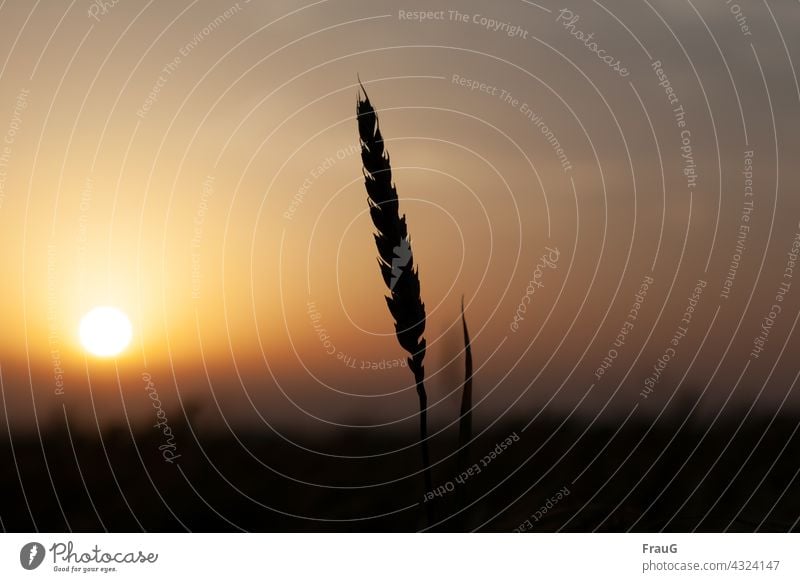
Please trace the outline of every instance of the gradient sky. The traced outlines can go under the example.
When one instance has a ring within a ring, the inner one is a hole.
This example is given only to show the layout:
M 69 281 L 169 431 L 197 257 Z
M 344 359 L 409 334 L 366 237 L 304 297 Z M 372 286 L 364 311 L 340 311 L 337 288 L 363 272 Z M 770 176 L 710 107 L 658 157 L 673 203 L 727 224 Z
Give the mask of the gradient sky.
M 800 219 L 797 164 L 800 93 L 792 64 L 800 61 L 800 4 L 786 0 L 751 3 L 650 1 L 619 6 L 598 2 L 428 2 L 147 2 L 128 0 L 100 9 L 100 3 L 8 1 L 1 8 L 0 128 L 4 141 L 0 169 L 0 255 L 5 266 L 0 347 L 4 398 L 13 431 L 68 414 L 77 427 L 117 423 L 127 416 L 132 427 L 147 426 L 150 408 L 141 374 L 150 373 L 171 416 L 181 417 L 188 402 L 201 406 L 200 421 L 320 428 L 346 424 L 413 426 L 416 401 L 408 370 L 361 368 L 404 359 L 385 305 L 364 190 L 354 116 L 359 74 L 380 116 L 420 275 L 428 315 L 426 367 L 434 424 L 454 422 L 462 373 L 459 303 L 463 294 L 475 347 L 477 417 L 485 423 L 506 415 L 527 420 L 540 411 L 610 419 L 659 412 L 670 402 L 687 401 L 714 415 L 728 406 L 793 407 L 800 280 L 791 287 L 759 358 L 748 356 L 774 301 Z M 87 357 L 77 342 L 77 323 L 88 308 L 116 304 L 134 320 L 134 345 L 116 361 Z M 687 331 L 649 398 L 639 395 L 678 327 L 698 280 L 707 282 Z M 626 342 L 600 380 L 595 377 L 647 276 L 654 280 Z M 558 249 L 558 263 L 546 269 L 516 332 L 510 325 L 546 247 Z M 741 260 L 729 297 L 721 297 L 747 199 L 754 202 Z M 753 197 L 744 196 L 746 151 L 753 151 Z M 671 105 L 654 66 L 658 60 L 679 102 Z M 692 188 L 686 176 L 685 129 L 697 178 Z M 623 77 L 593 51 L 617 58 L 629 73 Z M 417 10 L 442 11 L 422 23 L 405 15 Z M 56 368 L 63 370 L 64 394 L 57 394 Z M 324 345 L 312 324 L 325 328 L 330 344 Z M 674 106 L 684 109 L 686 127 L 679 127 Z M 551 139 L 564 150 L 560 161 Z

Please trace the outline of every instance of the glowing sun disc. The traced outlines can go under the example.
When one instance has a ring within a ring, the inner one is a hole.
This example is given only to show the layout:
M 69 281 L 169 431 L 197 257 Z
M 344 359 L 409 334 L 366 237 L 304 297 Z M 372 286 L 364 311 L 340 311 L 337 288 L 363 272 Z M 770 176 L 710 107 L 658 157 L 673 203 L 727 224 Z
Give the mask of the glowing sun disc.
M 79 328 L 79 335 L 82 346 L 90 353 L 96 356 L 105 357 L 114 356 L 122 352 L 128 345 L 132 337 L 132 326 L 128 317 L 116 307 L 101 306 L 93 309 L 82 317 Z

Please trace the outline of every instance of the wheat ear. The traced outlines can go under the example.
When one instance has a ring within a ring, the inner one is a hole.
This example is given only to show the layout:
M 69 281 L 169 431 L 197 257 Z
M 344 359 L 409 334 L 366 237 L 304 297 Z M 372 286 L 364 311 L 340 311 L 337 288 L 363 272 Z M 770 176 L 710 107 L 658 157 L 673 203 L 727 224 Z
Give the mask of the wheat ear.
M 427 343 L 423 337 L 426 317 L 424 304 L 421 299 L 419 276 L 415 268 L 405 217 L 400 215 L 398 197 L 392 178 L 389 156 L 385 151 L 377 116 L 362 85 L 363 99 L 358 95 L 357 116 L 364 176 L 371 218 L 376 230 L 374 237 L 378 252 L 378 261 L 383 278 L 390 292 L 386 299 L 387 305 L 395 323 L 396 336 L 402 348 L 409 353 L 408 364 L 414 375 L 420 410 L 420 439 L 426 492 L 432 491 L 432 483 L 427 428 L 427 396 L 424 384 L 424 361 Z

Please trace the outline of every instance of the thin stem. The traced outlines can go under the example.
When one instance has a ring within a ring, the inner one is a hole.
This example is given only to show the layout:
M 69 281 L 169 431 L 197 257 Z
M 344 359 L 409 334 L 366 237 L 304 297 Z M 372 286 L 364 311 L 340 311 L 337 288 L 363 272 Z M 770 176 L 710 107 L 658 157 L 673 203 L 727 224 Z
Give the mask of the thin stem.
M 432 476 L 430 466 L 430 457 L 427 424 L 427 396 L 424 384 L 424 368 L 420 367 L 414 367 L 414 373 L 416 384 L 416 389 L 419 401 L 420 413 L 420 443 L 424 473 L 425 493 L 433 491 Z M 432 525 L 433 521 L 433 500 L 425 502 L 428 525 Z

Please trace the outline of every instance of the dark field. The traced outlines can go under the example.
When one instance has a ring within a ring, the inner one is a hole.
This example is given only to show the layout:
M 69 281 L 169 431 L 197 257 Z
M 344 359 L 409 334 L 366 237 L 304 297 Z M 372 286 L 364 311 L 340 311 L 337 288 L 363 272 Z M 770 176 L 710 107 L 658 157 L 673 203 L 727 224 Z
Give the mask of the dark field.
M 158 448 L 163 441 L 159 433 L 133 435 L 121 427 L 99 437 L 52 427 L 41 435 L 0 441 L 0 518 L 5 531 L 413 531 L 427 529 L 419 454 L 412 435 L 380 435 L 373 430 L 343 431 L 313 438 L 294 436 L 294 442 L 318 452 L 309 452 L 270 432 L 198 433 L 185 424 L 175 426 L 177 459 L 171 464 L 163 460 Z M 749 417 L 737 432 L 742 416 L 728 415 L 724 423 L 711 425 L 689 419 L 681 429 L 685 413 L 654 423 L 633 417 L 623 426 L 586 426 L 586 421 L 540 418 L 522 433 L 523 423 L 485 429 L 469 449 L 470 466 L 477 464 L 482 470 L 456 482 L 459 471 L 455 454 L 456 432 L 440 433 L 432 438 L 434 487 L 442 487 L 443 495 L 433 497 L 434 530 L 527 531 L 789 531 L 798 529 L 800 450 L 797 417 Z M 486 461 L 497 445 L 515 432 L 520 438 Z M 356 457 L 406 448 L 397 452 L 362 459 Z M 551 498 L 550 507 L 534 516 Z

